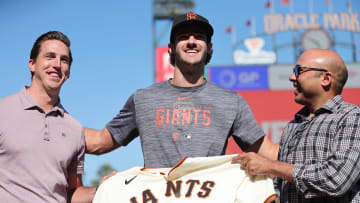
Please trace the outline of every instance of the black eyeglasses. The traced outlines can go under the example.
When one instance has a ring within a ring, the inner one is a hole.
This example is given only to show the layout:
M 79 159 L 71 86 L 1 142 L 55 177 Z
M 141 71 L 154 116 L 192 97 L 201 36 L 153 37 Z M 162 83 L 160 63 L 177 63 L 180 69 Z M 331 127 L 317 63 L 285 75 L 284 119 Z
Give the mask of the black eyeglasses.
M 297 77 L 300 75 L 300 71 L 303 69 L 307 69 L 317 71 L 328 72 L 328 70 L 319 68 L 306 67 L 298 65 L 295 65 L 295 67 L 293 67 L 293 74 L 294 72 L 296 77 Z

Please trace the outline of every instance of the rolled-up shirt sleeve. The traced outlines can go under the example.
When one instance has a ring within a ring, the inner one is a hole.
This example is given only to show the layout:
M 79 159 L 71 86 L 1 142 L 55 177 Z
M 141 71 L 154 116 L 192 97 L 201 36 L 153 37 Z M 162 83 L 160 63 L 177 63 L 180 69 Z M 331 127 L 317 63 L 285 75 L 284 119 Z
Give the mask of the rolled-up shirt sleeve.
M 305 198 L 327 196 L 340 196 L 347 192 L 359 179 L 360 175 L 360 113 L 354 113 L 353 115 L 348 115 L 341 120 L 337 126 L 334 141 L 331 145 L 331 149 L 327 149 L 325 145 L 323 150 L 330 150 L 332 151 L 326 160 L 321 162 L 307 163 L 304 164 L 300 163 L 295 163 L 292 173 L 296 186 L 305 196 Z

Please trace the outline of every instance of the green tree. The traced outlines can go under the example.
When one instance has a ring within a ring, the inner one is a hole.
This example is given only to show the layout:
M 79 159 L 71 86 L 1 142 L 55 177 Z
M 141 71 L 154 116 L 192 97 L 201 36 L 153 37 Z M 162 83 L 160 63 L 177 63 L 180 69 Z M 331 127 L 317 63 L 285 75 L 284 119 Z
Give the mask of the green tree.
M 110 164 L 106 163 L 101 166 L 100 167 L 97 171 L 97 178 L 90 181 L 91 186 L 96 187 L 100 182 L 103 178 L 105 176 L 111 173 L 111 172 L 116 171 Z

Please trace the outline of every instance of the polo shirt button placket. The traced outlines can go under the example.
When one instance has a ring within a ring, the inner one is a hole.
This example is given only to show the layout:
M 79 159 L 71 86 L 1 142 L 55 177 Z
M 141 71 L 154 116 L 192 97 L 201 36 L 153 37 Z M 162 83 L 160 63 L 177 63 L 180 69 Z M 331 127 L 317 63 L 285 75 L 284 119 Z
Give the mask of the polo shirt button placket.
M 50 141 L 50 135 L 49 131 L 48 120 L 46 116 L 45 118 L 45 124 L 44 128 L 45 126 L 44 133 L 44 140 L 46 141 Z

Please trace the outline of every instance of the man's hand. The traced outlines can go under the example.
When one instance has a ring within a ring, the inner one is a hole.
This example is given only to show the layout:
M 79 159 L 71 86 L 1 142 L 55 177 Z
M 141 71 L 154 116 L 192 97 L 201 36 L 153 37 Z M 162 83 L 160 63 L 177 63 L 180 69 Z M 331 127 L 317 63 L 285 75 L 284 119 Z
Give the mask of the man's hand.
M 249 173 L 249 174 L 254 175 L 273 175 L 277 176 L 282 179 L 284 179 L 290 182 L 294 182 L 294 180 L 292 176 L 292 171 L 294 166 L 295 165 L 284 162 L 277 161 L 275 160 L 271 160 L 255 153 L 254 152 L 250 152 L 248 153 L 244 153 L 240 154 L 232 159 L 232 163 L 240 163 L 241 167 Z
M 268 159 L 253 152 L 248 152 L 250 153 L 244 153 L 240 154 L 232 159 L 232 163 L 240 163 L 241 167 L 249 173 L 249 174 L 254 175 L 269 175 L 270 173 L 271 167 L 273 163 L 274 165 L 273 161 Z
M 103 177 L 99 184 L 100 185 L 106 180 L 115 175 L 116 175 L 116 171 L 112 171 L 111 173 Z

